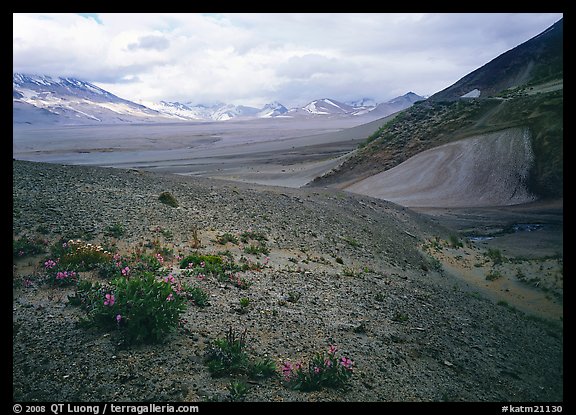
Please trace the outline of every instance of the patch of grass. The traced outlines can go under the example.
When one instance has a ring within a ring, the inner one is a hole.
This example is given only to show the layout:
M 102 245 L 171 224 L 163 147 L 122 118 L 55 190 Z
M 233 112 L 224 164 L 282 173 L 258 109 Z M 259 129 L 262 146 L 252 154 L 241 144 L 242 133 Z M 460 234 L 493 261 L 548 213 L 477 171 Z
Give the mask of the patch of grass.
M 13 241 L 13 257 L 22 257 L 31 256 L 39 254 L 46 252 L 46 243 L 40 238 L 23 237 Z
M 346 267 L 343 270 L 343 275 L 347 277 L 356 277 L 360 276 L 361 273 L 352 268 Z
M 442 262 L 438 259 L 430 255 L 428 255 L 424 262 L 421 264 L 421 268 L 426 272 L 430 270 L 436 271 L 441 273 L 443 271 L 443 267 Z
M 276 371 L 277 369 L 276 364 L 271 358 L 266 357 L 257 359 L 249 364 L 248 375 L 251 379 L 259 379 L 272 377 L 276 375 Z
M 105 235 L 113 237 L 118 238 L 124 235 L 126 232 L 124 225 L 120 223 L 115 223 L 115 224 L 108 226 L 105 231 Z
M 230 401 L 235 402 L 244 401 L 248 391 L 248 387 L 247 383 L 241 380 L 232 380 L 228 386 L 229 396 Z
M 217 236 L 215 242 L 221 245 L 224 245 L 228 243 L 237 244 L 238 244 L 238 238 L 234 235 L 230 233 L 225 233 Z
M 301 293 L 296 291 L 289 291 L 287 295 L 287 301 L 293 303 L 297 303 L 301 297 Z
M 491 270 L 486 276 L 486 280 L 491 281 L 493 281 L 502 278 L 503 276 L 499 271 Z
M 193 303 L 195 305 L 201 308 L 207 307 L 210 303 L 209 302 L 209 295 L 202 288 L 198 287 L 192 287 L 185 289 L 187 296 Z
M 253 378 L 258 378 L 269 377 L 275 374 L 275 367 L 274 362 L 269 359 L 252 360 L 248 354 L 247 328 L 240 332 L 230 327 L 224 338 L 216 339 L 208 350 L 206 354 L 205 362 L 212 376 L 216 377 L 240 375 L 247 375 Z
M 245 231 L 240 234 L 240 238 L 241 242 L 246 243 L 248 243 L 250 239 L 251 240 L 255 240 L 262 243 L 268 240 L 267 236 L 262 232 L 258 231 Z
M 342 237 L 342 241 L 343 240 L 347 243 L 352 247 L 354 248 L 358 248 L 361 246 L 359 242 L 352 238 L 346 237 Z
M 500 250 L 496 248 L 489 248 L 485 253 L 484 255 L 490 259 L 492 261 L 494 265 L 498 265 L 502 263 L 505 259 Z
M 449 237 L 449 243 L 450 247 L 455 248 L 462 248 L 463 246 L 463 244 L 459 237 L 457 235 L 451 234 Z
M 398 312 L 397 313 L 396 312 L 392 318 L 392 321 L 399 322 L 405 322 L 409 320 L 409 316 L 406 313 Z
M 259 254 L 267 255 L 271 252 L 270 251 L 268 247 L 262 242 L 257 243 L 259 244 L 251 244 L 248 246 L 244 247 L 243 251 L 248 254 L 261 255 Z
M 216 255 L 203 255 L 193 254 L 185 257 L 181 260 L 179 264 L 181 269 L 195 267 L 199 266 L 206 269 L 209 272 L 215 270 L 219 271 L 222 265 L 223 265 L 223 261 L 221 257 Z
M 176 198 L 169 192 L 163 192 L 159 195 L 158 200 L 161 202 L 169 206 L 176 208 L 180 205 L 179 204 Z
M 504 307 L 510 310 L 511 311 L 516 312 L 518 311 L 514 306 L 510 305 L 507 301 L 503 300 L 501 300 L 497 302 L 497 305 Z

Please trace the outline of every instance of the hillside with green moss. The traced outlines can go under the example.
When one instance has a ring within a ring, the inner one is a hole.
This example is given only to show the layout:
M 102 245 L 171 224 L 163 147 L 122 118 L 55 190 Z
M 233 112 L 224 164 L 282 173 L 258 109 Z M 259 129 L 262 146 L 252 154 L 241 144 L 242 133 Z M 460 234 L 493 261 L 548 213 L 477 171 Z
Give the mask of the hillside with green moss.
M 501 56 L 473 73 L 474 77 L 466 76 L 452 86 L 405 110 L 387 122 L 371 136 L 340 166 L 312 182 L 310 186 L 325 186 L 343 188 L 366 178 L 395 167 L 418 153 L 454 141 L 515 127 L 529 128 L 534 159 L 527 185 L 529 190 L 543 200 L 563 197 L 563 96 L 562 51 L 561 47 L 562 20 L 551 29 Z M 500 89 L 502 85 L 511 85 L 511 81 L 503 82 L 499 77 L 505 65 L 510 78 L 518 78 L 511 72 L 528 71 L 533 75 L 523 77 L 526 82 L 521 85 Z M 454 99 L 454 91 L 465 94 L 473 87 L 485 91 L 495 91 L 493 95 L 486 96 L 481 92 L 480 97 L 471 99 L 462 98 Z M 530 64 L 537 58 L 548 58 L 548 63 Z M 482 83 L 472 82 L 471 78 L 482 79 Z M 523 67 L 512 70 L 514 63 Z M 491 75 L 492 79 L 491 87 L 487 80 Z M 547 41 L 552 43 L 546 48 Z

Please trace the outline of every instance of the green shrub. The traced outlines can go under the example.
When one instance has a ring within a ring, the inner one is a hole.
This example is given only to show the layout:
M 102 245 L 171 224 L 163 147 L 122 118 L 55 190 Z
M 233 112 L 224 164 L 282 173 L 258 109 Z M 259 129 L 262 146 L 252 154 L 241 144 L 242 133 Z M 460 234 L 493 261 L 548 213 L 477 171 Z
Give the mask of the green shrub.
M 486 275 L 486 280 L 491 281 L 493 281 L 497 279 L 502 278 L 502 274 L 499 272 L 494 270 L 492 271 Z
M 158 199 L 163 203 L 167 205 L 175 208 L 179 206 L 179 204 L 176 198 L 169 192 L 163 192 L 159 195 Z
M 495 248 L 489 248 L 485 255 L 486 256 L 492 261 L 494 265 L 498 265 L 502 263 L 503 262 L 505 258 L 502 254 L 500 250 Z
M 219 377 L 230 375 L 245 375 L 253 379 L 258 379 L 267 378 L 276 375 L 276 366 L 273 360 L 269 358 L 258 359 L 251 359 L 248 354 L 247 333 L 247 329 L 239 332 L 230 327 L 225 337 L 215 340 L 207 352 L 205 361 L 212 376 Z
M 13 241 L 13 257 L 22 257 L 35 255 L 43 253 L 46 251 L 46 245 L 42 239 L 37 238 L 24 237 Z
M 107 251 L 106 251 L 99 245 L 94 245 L 78 240 L 69 240 L 69 241 L 55 244 L 52 249 L 53 255 L 56 255 L 59 259 L 59 264 L 62 268 L 80 271 L 87 271 L 96 268 L 99 264 L 108 262 L 112 259 L 112 255 Z
M 180 316 L 186 309 L 185 297 L 176 291 L 170 282 L 156 279 L 152 273 L 142 273 L 128 278 L 122 277 L 114 279 L 109 286 L 95 284 L 89 287 L 85 285 L 82 287 L 83 291 L 77 294 L 79 298 L 76 302 L 83 304 L 88 311 L 88 323 L 108 329 L 115 328 L 121 329 L 128 343 L 158 343 L 164 341 L 169 333 L 176 329 Z
M 198 287 L 193 287 L 191 288 L 187 288 L 186 291 L 188 298 L 197 306 L 203 308 L 209 305 L 209 296 L 202 288 Z
M 249 365 L 249 359 L 246 349 L 247 347 L 246 342 L 247 328 L 242 333 L 238 333 L 230 327 L 226 337 L 215 340 L 209 349 L 206 356 L 206 363 L 210 372 L 213 377 L 219 377 L 227 375 L 242 374 L 247 372 Z
M 211 270 L 221 270 L 223 263 L 222 257 L 215 255 L 199 255 L 193 254 L 185 257 L 181 260 L 179 265 L 181 269 L 197 267 L 201 267 L 206 269 L 206 271 L 211 272 Z
M 462 242 L 459 238 L 458 236 L 451 234 L 449 237 L 449 243 L 452 248 L 461 248 L 463 247 L 463 243 Z
M 248 243 L 249 240 L 255 240 L 262 243 L 268 240 L 266 236 L 263 232 L 255 231 L 245 231 L 240 234 L 240 240 L 244 243 Z
M 266 255 L 270 253 L 270 251 L 268 247 L 266 247 L 265 243 L 261 242 L 257 244 L 252 244 L 248 246 L 244 247 L 244 252 L 249 254 L 253 254 L 257 255 L 261 254 Z
M 225 245 L 227 243 L 238 244 L 238 238 L 234 235 L 230 233 L 225 233 L 216 237 L 216 242 L 221 245 Z
M 234 380 L 229 383 L 228 389 L 230 397 L 231 402 L 243 401 L 248 391 L 248 386 L 245 381 L 239 380 Z
M 105 231 L 105 235 L 108 236 L 116 237 L 117 238 L 123 236 L 126 232 L 123 224 L 119 223 L 115 223 L 115 224 L 108 226 Z

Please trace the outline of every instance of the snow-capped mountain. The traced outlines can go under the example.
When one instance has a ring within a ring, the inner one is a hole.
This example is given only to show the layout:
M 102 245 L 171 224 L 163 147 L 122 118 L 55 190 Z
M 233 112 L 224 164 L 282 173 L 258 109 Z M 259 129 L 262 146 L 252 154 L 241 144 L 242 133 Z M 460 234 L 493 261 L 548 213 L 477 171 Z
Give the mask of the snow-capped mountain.
M 379 104 L 370 111 L 370 115 L 376 115 L 380 117 L 384 117 L 399 111 L 407 108 L 411 106 L 416 102 L 421 101 L 427 99 L 412 92 L 408 92 L 407 94 L 394 98 L 384 103 Z
M 13 124 L 23 123 L 34 124 L 38 123 L 59 124 L 104 124 L 146 122 L 175 121 L 175 117 L 155 111 L 146 107 L 118 97 L 90 83 L 73 78 L 58 78 L 42 75 L 28 75 L 16 73 L 13 77 Z
M 353 101 L 347 102 L 347 104 L 353 107 L 358 108 L 367 108 L 374 107 L 379 104 L 372 98 L 363 97 L 363 98 Z
M 301 107 L 289 109 L 276 101 L 265 105 L 261 108 L 223 103 L 208 105 L 164 101 L 135 103 L 112 94 L 88 82 L 68 77 L 54 77 L 42 75 L 28 75 L 16 73 L 13 76 L 13 124 L 56 124 L 63 125 L 193 121 L 222 121 L 238 119 L 271 118 L 275 117 L 300 118 L 365 116 L 376 119 L 409 107 L 415 102 L 424 98 L 411 92 L 384 103 L 378 104 L 367 97 L 347 104 L 331 98 L 316 99 Z
M 353 107 L 333 99 L 324 98 L 319 100 L 315 100 L 306 105 L 303 109 L 311 114 L 321 115 L 340 114 L 348 114 L 353 112 Z
M 282 116 L 288 112 L 288 109 L 283 105 L 276 101 L 265 105 L 258 113 L 258 117 L 262 118 L 266 118 Z
M 372 118 L 380 118 L 409 107 L 413 103 L 426 98 L 410 92 L 402 96 L 397 97 L 387 102 L 378 104 L 373 99 L 365 98 L 349 103 L 343 103 L 333 99 L 324 98 L 319 100 L 312 101 L 303 107 L 290 109 L 286 114 L 294 117 L 311 116 L 357 116 L 368 115 Z
M 146 106 L 162 113 L 170 114 L 184 120 L 220 121 L 224 121 L 236 118 L 267 118 L 279 116 L 288 111 L 283 105 L 277 102 L 270 103 L 261 108 L 240 105 L 226 104 L 223 103 L 212 105 L 160 101 L 160 103 L 146 103 Z

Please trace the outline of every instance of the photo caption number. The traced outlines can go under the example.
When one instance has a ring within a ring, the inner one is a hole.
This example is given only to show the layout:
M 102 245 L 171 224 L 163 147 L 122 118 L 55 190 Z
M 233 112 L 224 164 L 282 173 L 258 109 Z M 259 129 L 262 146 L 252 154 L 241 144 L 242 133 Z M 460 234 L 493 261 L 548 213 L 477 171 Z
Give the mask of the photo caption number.
M 44 413 L 45 411 L 45 407 L 43 406 L 26 406 L 25 408 L 25 412 L 28 413 Z
M 562 406 L 550 406 L 546 405 L 548 406 L 534 406 L 533 412 L 537 413 L 541 413 L 545 412 L 547 413 L 551 412 L 554 413 L 558 413 L 562 412 Z

